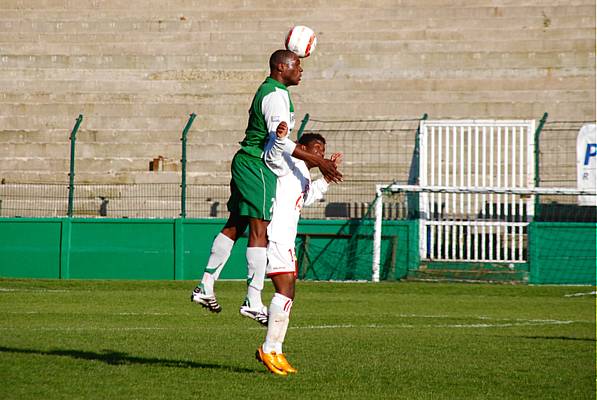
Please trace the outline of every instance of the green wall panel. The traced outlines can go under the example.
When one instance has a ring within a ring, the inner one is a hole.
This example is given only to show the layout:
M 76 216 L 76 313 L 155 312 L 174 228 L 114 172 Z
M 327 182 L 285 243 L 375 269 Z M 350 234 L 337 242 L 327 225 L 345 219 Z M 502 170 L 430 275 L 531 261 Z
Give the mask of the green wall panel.
M 597 258 L 596 252 L 597 232 L 597 224 L 590 223 L 532 222 L 529 231 L 530 264 L 531 268 L 529 282 L 536 284 L 582 284 L 595 285 Z
M 69 274 L 64 278 L 99 279 L 174 279 L 174 224 L 172 220 L 144 220 L 110 219 L 104 220 L 72 219 Z
M 60 259 L 61 219 L 11 219 L 0 221 L 0 276 L 20 278 L 24 277 L 31 278 L 60 278 Z

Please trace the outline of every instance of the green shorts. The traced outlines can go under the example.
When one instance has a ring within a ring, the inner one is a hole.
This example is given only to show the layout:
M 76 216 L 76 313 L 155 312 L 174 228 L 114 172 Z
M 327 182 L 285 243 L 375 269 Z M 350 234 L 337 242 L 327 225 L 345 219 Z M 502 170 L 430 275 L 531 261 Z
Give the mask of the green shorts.
M 227 204 L 228 211 L 238 215 L 270 221 L 271 219 L 272 206 L 276 191 L 277 177 L 265 164 L 262 158 L 257 158 L 241 150 L 234 155 L 231 166 L 232 178 L 230 184 L 231 194 Z

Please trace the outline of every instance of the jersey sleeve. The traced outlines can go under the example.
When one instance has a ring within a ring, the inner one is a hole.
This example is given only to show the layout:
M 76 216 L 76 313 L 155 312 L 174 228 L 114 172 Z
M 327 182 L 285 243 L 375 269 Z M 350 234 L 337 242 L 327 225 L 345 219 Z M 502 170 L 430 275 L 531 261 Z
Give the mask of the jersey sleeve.
M 269 135 L 273 134 L 275 135 L 276 129 L 281 122 L 286 122 L 290 128 L 290 101 L 287 94 L 281 90 L 275 90 L 264 97 L 262 101 L 262 110 L 267 127 L 268 133 Z
M 267 166 L 276 176 L 283 176 L 291 172 L 291 168 L 289 165 L 284 153 L 291 154 L 294 150 L 296 144 L 291 141 L 287 136 L 283 138 L 277 138 L 275 134 L 270 134 L 264 150 L 264 159 Z
M 308 206 L 312 204 L 316 201 L 322 199 L 324 195 L 327 191 L 329 187 L 329 185 L 323 177 L 312 182 L 306 195 L 304 199 L 304 206 Z

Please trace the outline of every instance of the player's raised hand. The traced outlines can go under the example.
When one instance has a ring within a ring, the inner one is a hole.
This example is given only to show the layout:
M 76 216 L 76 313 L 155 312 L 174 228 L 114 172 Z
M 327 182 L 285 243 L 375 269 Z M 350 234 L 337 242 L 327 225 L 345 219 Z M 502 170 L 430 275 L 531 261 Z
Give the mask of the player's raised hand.
M 276 129 L 276 134 L 277 138 L 281 138 L 279 139 L 286 137 L 288 133 L 288 127 L 286 122 L 282 121 L 278 126 Z
M 330 159 L 321 159 L 318 165 L 318 167 L 327 182 L 332 182 L 337 183 L 342 182 L 343 178 L 342 174 L 337 168 L 335 162 Z
M 339 152 L 338 152 L 331 154 L 330 160 L 334 162 L 337 168 L 340 165 L 343 159 L 343 153 Z

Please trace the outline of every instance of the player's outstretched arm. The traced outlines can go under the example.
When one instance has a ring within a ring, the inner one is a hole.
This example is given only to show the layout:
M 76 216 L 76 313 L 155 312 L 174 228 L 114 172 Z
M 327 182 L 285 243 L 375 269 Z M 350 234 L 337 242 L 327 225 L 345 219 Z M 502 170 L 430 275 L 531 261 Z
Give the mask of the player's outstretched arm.
M 298 145 L 293 152 L 292 155 L 294 157 L 310 163 L 315 166 L 317 166 L 327 181 L 337 183 L 341 182 L 343 179 L 341 172 L 337 168 L 335 162 L 329 159 L 325 159 L 319 155 L 313 154 L 301 149 Z

